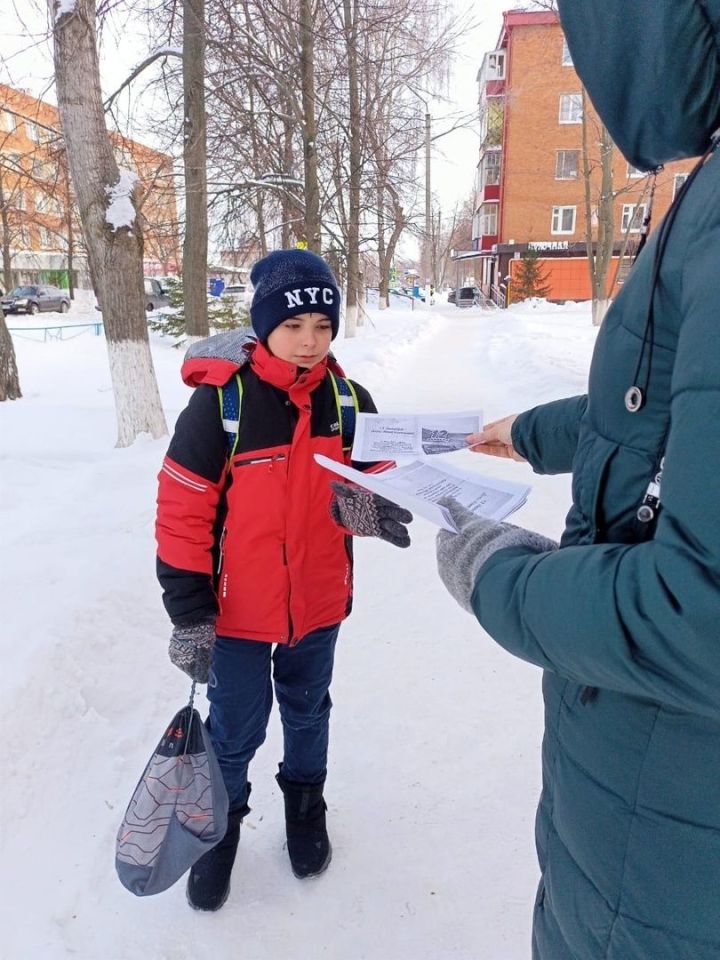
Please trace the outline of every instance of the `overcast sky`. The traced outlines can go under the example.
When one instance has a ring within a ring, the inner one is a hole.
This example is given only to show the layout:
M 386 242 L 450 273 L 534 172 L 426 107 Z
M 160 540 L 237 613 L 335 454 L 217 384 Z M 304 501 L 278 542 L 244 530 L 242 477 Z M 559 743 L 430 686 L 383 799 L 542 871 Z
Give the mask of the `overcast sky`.
M 47 16 L 45 0 L 0 0 L 0 22 L 3 28 L 3 43 L 0 52 L 0 81 L 26 89 L 33 95 L 55 102 L 52 80 L 52 56 L 46 28 Z M 515 0 L 459 0 L 460 10 L 467 12 L 477 25 L 466 33 L 459 50 L 449 90 L 450 104 L 433 104 L 433 113 L 459 111 L 470 114 L 477 110 L 477 88 L 475 78 L 485 52 L 494 47 L 500 30 L 502 11 L 515 6 Z M 471 193 L 478 149 L 477 124 L 472 129 L 458 130 L 434 143 L 433 152 L 432 181 L 444 215 Z M 142 25 L 132 26 L 124 19 L 107 23 L 102 39 L 101 62 L 103 86 L 106 94 L 115 90 L 148 48 L 148 32 Z M 448 125 L 440 118 L 434 121 L 434 133 Z M 125 131 L 141 139 L 138 131 Z

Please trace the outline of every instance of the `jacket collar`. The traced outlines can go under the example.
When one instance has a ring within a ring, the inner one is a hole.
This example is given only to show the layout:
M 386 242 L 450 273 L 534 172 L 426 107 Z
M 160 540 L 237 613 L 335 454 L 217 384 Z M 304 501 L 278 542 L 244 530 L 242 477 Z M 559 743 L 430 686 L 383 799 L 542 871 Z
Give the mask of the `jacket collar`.
M 327 357 L 308 370 L 282 360 L 271 353 L 264 344 L 259 341 L 252 352 L 251 361 L 251 366 L 260 379 L 278 388 L 288 392 L 292 395 L 308 393 L 315 389 L 324 378 L 327 371 Z

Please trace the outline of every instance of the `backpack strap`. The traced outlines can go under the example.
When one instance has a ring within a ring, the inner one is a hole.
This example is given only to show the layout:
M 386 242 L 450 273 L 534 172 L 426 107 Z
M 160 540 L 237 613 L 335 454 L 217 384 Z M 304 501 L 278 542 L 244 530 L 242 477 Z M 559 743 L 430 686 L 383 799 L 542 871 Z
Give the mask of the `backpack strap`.
M 239 373 L 236 373 L 225 385 L 217 387 L 222 425 L 227 439 L 228 461 L 229 466 L 237 446 L 239 435 L 240 417 L 242 404 L 243 386 Z
M 343 452 L 347 452 L 351 449 L 354 437 L 357 413 L 359 412 L 359 404 L 356 392 L 353 385 L 348 379 L 335 375 L 332 371 L 328 371 L 332 384 L 338 412 L 338 420 L 341 430 Z
M 223 386 L 217 387 L 218 396 L 223 429 L 226 434 L 229 464 L 233 457 L 238 443 L 243 391 L 243 385 L 238 372 Z M 328 371 L 330 376 L 336 403 L 341 431 L 343 452 L 348 452 L 353 444 L 357 414 L 359 410 L 359 403 L 356 392 L 351 382 Z

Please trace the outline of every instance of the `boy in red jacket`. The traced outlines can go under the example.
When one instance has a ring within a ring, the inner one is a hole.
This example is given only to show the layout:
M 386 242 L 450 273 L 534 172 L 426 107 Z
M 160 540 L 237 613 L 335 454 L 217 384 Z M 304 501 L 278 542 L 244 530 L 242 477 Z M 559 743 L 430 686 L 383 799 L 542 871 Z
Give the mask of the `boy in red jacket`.
M 218 910 L 227 899 L 242 819 L 249 810 L 248 764 L 265 737 L 272 701 L 271 672 L 283 724 L 284 754 L 277 780 L 284 795 L 288 851 L 294 875 L 301 878 L 319 874 L 330 864 L 331 848 L 326 829 L 324 797 L 333 657 L 340 623 L 350 612 L 352 601 L 352 535 L 377 536 L 401 547 L 408 546 L 410 513 L 367 491 L 336 481 L 313 460 L 315 452 L 348 463 L 347 437 L 343 438 L 343 405 L 353 404 L 355 411 L 377 412 L 367 390 L 346 379 L 328 353 L 339 324 L 340 291 L 326 262 L 306 250 L 275 251 L 258 262 L 250 275 L 255 290 L 250 312 L 257 343 L 236 334 L 211 338 L 189 351 L 182 377 L 197 389 L 179 419 L 159 476 L 157 527 L 157 567 L 165 604 L 174 626 L 169 651 L 172 662 L 197 682 L 208 683 L 209 715 L 207 723 L 228 791 L 230 813 L 226 837 L 191 868 L 187 893 L 191 906 L 203 910 Z M 235 392 L 229 409 L 226 393 L 231 383 Z

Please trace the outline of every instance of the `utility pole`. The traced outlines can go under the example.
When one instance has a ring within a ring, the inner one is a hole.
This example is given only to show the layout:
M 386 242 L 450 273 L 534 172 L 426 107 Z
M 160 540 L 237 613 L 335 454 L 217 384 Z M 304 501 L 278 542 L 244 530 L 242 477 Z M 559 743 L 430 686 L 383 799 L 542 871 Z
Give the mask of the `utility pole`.
M 433 282 L 429 276 L 433 256 L 432 251 L 433 241 L 432 232 L 431 179 L 431 116 L 428 110 L 425 115 L 425 164 L 426 168 L 425 185 L 425 273 L 424 279 L 426 283 Z

